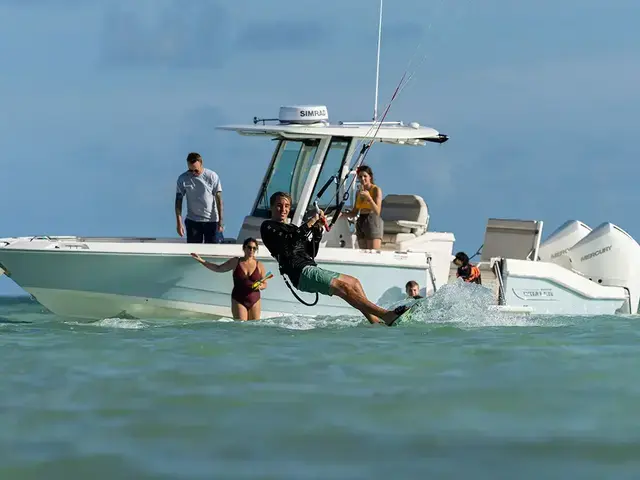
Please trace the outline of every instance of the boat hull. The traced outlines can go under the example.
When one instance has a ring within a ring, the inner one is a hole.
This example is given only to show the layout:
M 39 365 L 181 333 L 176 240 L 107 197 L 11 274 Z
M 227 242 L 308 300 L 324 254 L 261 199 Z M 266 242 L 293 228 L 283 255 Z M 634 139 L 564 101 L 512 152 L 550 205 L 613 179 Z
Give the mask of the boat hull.
M 232 318 L 230 293 L 233 287 L 232 273 L 213 273 L 188 256 L 193 249 L 206 259 L 219 264 L 241 253 L 241 245 L 219 245 L 155 244 L 144 249 L 139 245 L 98 244 L 75 242 L 88 247 L 69 248 L 74 243 L 43 240 L 26 243 L 19 241 L 0 249 L 0 263 L 11 279 L 49 310 L 58 315 L 88 319 L 100 319 L 112 317 L 155 318 Z M 325 249 L 317 260 L 320 266 L 359 278 L 369 298 L 380 305 L 395 303 L 404 297 L 404 286 L 408 280 L 416 280 L 422 285 L 428 285 L 430 281 L 425 255 L 358 251 L 347 252 L 342 249 Z M 286 315 L 356 315 L 360 314 L 340 298 L 320 295 L 316 306 L 305 306 L 295 298 L 285 283 L 273 258 L 262 254 L 257 257 L 274 276 L 261 293 L 262 318 Z M 306 303 L 313 303 L 316 294 L 295 291 Z M 441 264 L 448 269 L 449 255 L 442 255 Z
M 514 307 L 531 307 L 534 314 L 555 315 L 607 315 L 636 313 L 630 303 L 630 295 L 627 289 L 620 287 L 599 285 L 576 273 L 568 270 L 554 263 L 507 259 L 504 263 L 504 294 L 505 304 Z

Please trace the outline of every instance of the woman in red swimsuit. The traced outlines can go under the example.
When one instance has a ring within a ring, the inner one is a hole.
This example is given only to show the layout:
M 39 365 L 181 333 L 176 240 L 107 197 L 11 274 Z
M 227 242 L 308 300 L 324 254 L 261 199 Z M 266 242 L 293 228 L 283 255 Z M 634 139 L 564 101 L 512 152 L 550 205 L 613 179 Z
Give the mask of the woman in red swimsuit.
M 220 265 L 213 264 L 204 260 L 196 252 L 190 255 L 208 269 L 218 273 L 233 271 L 234 286 L 231 295 L 231 303 L 233 318 L 242 321 L 260 319 L 261 310 L 260 293 L 267 285 L 266 279 L 255 290 L 252 285 L 265 277 L 265 269 L 263 264 L 255 258 L 258 248 L 257 241 L 253 238 L 247 238 L 243 243 L 244 256 L 232 258 Z

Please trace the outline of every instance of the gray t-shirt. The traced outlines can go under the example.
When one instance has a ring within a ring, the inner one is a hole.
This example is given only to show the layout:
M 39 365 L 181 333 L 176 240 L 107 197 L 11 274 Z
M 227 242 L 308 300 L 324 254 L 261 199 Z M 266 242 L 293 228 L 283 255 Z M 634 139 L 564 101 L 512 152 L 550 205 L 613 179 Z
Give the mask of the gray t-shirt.
M 187 214 L 186 219 L 201 222 L 215 222 L 219 221 L 219 214 L 215 199 L 216 193 L 222 191 L 220 179 L 214 171 L 204 168 L 202 173 L 198 177 L 187 171 L 178 176 L 176 193 L 187 199 Z

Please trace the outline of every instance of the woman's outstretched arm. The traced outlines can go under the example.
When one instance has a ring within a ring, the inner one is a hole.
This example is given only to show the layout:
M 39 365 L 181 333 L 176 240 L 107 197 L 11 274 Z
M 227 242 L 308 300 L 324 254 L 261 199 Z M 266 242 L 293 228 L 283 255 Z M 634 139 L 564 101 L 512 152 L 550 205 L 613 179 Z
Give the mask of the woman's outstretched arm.
M 197 253 L 191 253 L 191 256 L 197 261 L 207 268 L 217 273 L 221 273 L 230 271 L 234 269 L 237 265 L 239 260 L 236 256 L 219 265 L 206 261 L 200 257 Z

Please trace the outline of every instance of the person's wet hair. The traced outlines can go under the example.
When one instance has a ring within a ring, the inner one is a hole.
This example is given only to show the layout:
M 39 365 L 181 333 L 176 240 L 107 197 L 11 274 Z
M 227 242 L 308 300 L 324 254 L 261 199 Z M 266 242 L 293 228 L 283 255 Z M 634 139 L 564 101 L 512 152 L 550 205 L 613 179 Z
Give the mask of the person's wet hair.
M 466 253 L 462 252 L 458 252 L 455 256 L 455 259 L 461 261 L 462 265 L 463 266 L 464 266 L 468 265 L 469 261 L 469 258 Z
M 291 195 L 285 192 L 279 191 L 271 195 L 270 200 L 270 207 L 273 207 L 278 199 L 279 198 L 284 198 L 288 199 L 290 205 L 292 204 L 292 200 Z

